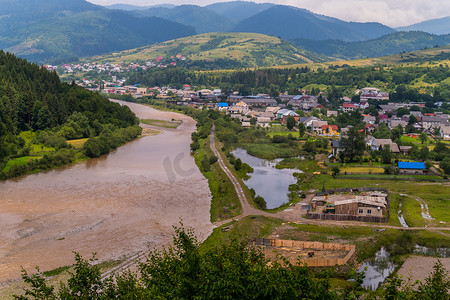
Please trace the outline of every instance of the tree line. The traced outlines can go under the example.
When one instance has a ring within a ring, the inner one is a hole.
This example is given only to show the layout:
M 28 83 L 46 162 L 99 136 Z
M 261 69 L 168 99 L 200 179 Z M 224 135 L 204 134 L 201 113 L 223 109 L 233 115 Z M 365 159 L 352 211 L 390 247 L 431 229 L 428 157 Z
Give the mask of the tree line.
M 66 283 L 60 283 L 58 289 L 49 283 L 47 278 L 40 272 L 31 275 L 26 270 L 22 270 L 22 277 L 27 285 L 22 295 L 15 295 L 15 299 L 160 299 L 340 299 L 369 299 L 369 295 L 362 287 L 363 274 L 352 272 L 345 287 L 338 289 L 332 289 L 328 271 L 314 271 L 304 265 L 293 264 L 281 257 L 274 261 L 268 259 L 260 248 L 234 238 L 231 242 L 208 248 L 202 247 L 196 238 L 193 231 L 176 226 L 172 246 L 162 250 L 152 250 L 144 262 L 139 264 L 138 272 L 127 271 L 102 281 L 100 269 L 95 263 L 95 258 L 88 260 L 75 253 L 76 262 Z M 445 300 L 449 299 L 450 280 L 444 266 L 438 260 L 432 273 L 422 282 L 417 283 L 416 290 L 404 285 L 403 279 L 395 275 L 389 278 L 379 294 L 370 299 L 424 299 Z
M 110 101 L 97 93 L 91 92 L 72 83 L 70 84 L 61 82 L 56 72 L 51 72 L 36 64 L 32 64 L 11 54 L 0 51 L 0 173 L 9 159 L 28 155 L 30 143 L 26 143 L 20 135 L 21 132 L 29 131 L 37 134 L 37 138 L 33 142 L 50 145 L 57 151 L 63 148 L 71 148 L 64 142 L 69 139 L 87 138 L 101 135 L 105 130 L 111 132 L 137 124 L 137 120 L 134 114 L 129 108 Z M 23 171 L 17 170 L 25 167 L 16 167 L 12 172 L 0 174 L 0 178 L 6 178 Z M 35 163 L 30 162 L 27 168 L 36 167 Z M 67 150 L 66 153 L 61 152 L 59 156 L 67 157 Z M 47 160 L 52 160 L 52 156 L 48 155 Z
M 294 68 L 248 69 L 230 72 L 213 71 L 209 72 L 200 72 L 190 69 L 180 67 L 152 68 L 130 73 L 126 84 L 141 84 L 149 86 L 170 86 L 174 88 L 181 88 L 184 84 L 188 84 L 201 87 L 220 87 L 226 96 L 231 92 L 237 92 L 242 95 L 266 93 L 276 96 L 281 92 L 287 92 L 291 94 L 301 94 L 301 90 L 306 87 L 310 87 L 310 92 L 315 89 L 314 93 L 325 92 L 331 101 L 336 101 L 344 95 L 352 95 L 355 88 L 363 88 L 367 86 L 382 86 L 386 91 L 391 92 L 393 102 L 441 101 L 448 102 L 450 98 L 449 86 L 444 80 L 450 76 L 450 70 L 448 66 L 441 65 L 436 67 L 410 66 L 382 66 L 362 67 L 340 66 L 329 66 L 328 69 L 320 68 L 316 70 L 311 69 L 306 66 Z M 435 86 L 428 88 L 426 92 L 413 88 L 412 85 L 420 79 Z M 317 86 L 327 86 L 321 90 Z M 439 97 L 430 97 L 430 93 Z

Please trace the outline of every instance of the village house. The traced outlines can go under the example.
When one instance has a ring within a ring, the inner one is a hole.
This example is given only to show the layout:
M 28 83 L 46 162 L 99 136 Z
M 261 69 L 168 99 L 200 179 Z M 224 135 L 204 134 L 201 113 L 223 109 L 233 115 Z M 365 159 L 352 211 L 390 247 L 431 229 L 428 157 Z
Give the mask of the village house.
M 343 103 L 342 107 L 342 111 L 345 112 L 350 112 L 355 110 L 355 106 L 354 103 Z
M 409 153 L 408 152 L 412 147 L 413 146 L 399 146 L 400 153 L 405 154 Z
M 233 112 L 245 113 L 249 110 L 249 106 L 246 102 L 242 101 L 240 101 L 233 106 L 234 107 Z M 228 109 L 231 110 L 231 108 Z
M 372 144 L 375 139 L 372 135 L 366 135 L 365 138 L 365 142 L 367 147 L 372 147 Z
M 359 90 L 355 91 L 356 94 L 363 93 L 378 93 L 382 91 L 378 88 L 372 87 L 366 87 Z
M 339 200 L 334 202 L 335 214 L 340 215 L 356 216 L 365 217 L 386 217 L 387 213 L 388 200 L 387 199 L 388 195 L 386 193 L 378 192 L 374 192 L 369 195 L 358 195 L 351 199 Z
M 370 106 L 368 102 L 369 101 L 363 100 L 361 101 L 360 99 L 359 108 L 363 110 L 366 109 L 368 109 Z
M 449 124 L 448 119 L 448 115 L 432 116 L 430 116 L 424 115 L 422 118 L 421 124 L 424 130 L 431 130 L 435 128 L 439 128 L 442 125 Z
M 439 132 L 442 139 L 445 140 L 450 140 L 450 124 L 441 124 L 439 128 Z
M 336 116 L 338 116 L 338 112 L 336 111 L 327 110 L 327 117 L 334 116 L 338 117 Z
M 365 127 L 365 132 L 368 133 L 372 133 L 376 131 L 378 127 L 378 126 L 375 125 L 377 124 L 366 124 Z
M 367 115 L 363 115 L 363 122 L 367 124 L 375 124 L 376 120 L 376 117 L 375 116 Z
M 312 128 L 312 123 L 315 121 L 320 121 L 320 119 L 316 117 L 312 116 L 314 117 L 300 117 L 299 119 L 299 123 L 303 123 L 304 124 L 306 128 Z M 323 124 L 326 125 L 328 124 Z
M 288 123 L 287 122 L 288 117 L 292 116 L 293 118 L 294 116 L 295 122 L 299 122 L 298 121 L 300 117 L 297 113 L 291 110 L 284 112 L 282 116 L 282 123 L 284 124 Z
M 229 106 L 228 103 L 223 102 L 219 102 L 221 103 L 218 103 L 218 109 L 221 111 L 225 111 L 225 112 L 227 111 Z
M 400 153 L 400 151 L 398 145 L 399 144 L 393 143 L 391 139 L 374 139 L 372 142 L 371 146 L 372 150 L 377 150 L 381 151 L 382 150 L 388 145 L 392 153 Z
M 322 128 L 322 135 L 333 136 L 339 136 L 339 130 L 337 125 L 323 125 Z
M 282 109 L 278 106 L 271 106 L 266 108 L 266 112 L 270 112 L 276 115 L 279 110 Z
M 398 162 L 399 173 L 406 174 L 422 174 L 425 170 L 425 163 L 423 162 Z
M 335 214 L 343 215 L 356 216 L 367 217 L 365 216 L 381 217 L 385 216 L 386 209 L 386 205 L 385 201 L 383 202 L 359 199 L 350 199 L 346 200 L 335 201 L 335 206 Z
M 360 101 L 365 101 L 366 103 L 369 99 L 380 100 L 387 100 L 389 99 L 389 95 L 387 92 L 383 92 L 373 93 L 372 92 L 366 93 L 363 92 L 360 96 Z
M 275 114 L 273 112 L 267 111 L 262 111 L 264 112 L 259 112 L 255 115 L 258 117 L 264 117 L 268 118 L 272 121 L 275 117 Z
M 407 125 L 407 122 L 400 119 L 390 119 L 388 122 L 388 126 L 391 130 L 399 126 L 400 125 L 404 130 Z
M 331 143 L 331 153 L 330 157 L 334 156 L 335 157 L 337 158 L 339 153 L 344 150 L 339 140 L 333 140 Z
M 270 122 L 271 122 L 270 118 L 264 117 L 257 117 L 257 120 L 256 125 L 262 127 L 268 127 L 270 126 Z
M 246 103 L 249 107 L 260 106 L 277 106 L 277 104 L 278 104 L 276 100 L 272 98 L 262 98 L 254 97 L 256 98 L 251 97 L 253 98 L 245 98 L 241 100 Z
M 312 131 L 317 133 L 320 134 L 322 133 L 322 126 L 326 125 L 327 127 L 328 123 L 327 121 L 317 120 L 319 121 L 313 121 L 312 124 Z

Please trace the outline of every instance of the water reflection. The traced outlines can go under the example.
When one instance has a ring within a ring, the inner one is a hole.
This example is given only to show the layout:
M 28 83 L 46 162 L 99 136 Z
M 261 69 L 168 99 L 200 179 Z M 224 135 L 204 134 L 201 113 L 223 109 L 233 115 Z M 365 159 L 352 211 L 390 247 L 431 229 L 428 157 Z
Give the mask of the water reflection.
M 450 257 L 450 248 L 430 248 L 422 246 L 416 245 L 414 249 L 414 253 L 423 255 L 439 257 L 445 258 Z
M 239 148 L 231 152 L 233 155 L 242 160 L 242 162 L 246 163 L 254 169 L 254 172 L 250 174 L 250 179 L 246 180 L 245 182 L 248 187 L 254 189 L 257 195 L 261 196 L 267 201 L 267 208 L 276 208 L 289 201 L 288 193 L 289 191 L 289 185 L 297 183 L 296 179 L 293 175 L 294 172 L 301 173 L 302 171 L 294 169 L 276 169 L 275 166 L 280 160 L 272 160 L 272 161 L 259 158 L 250 155 L 243 149 Z
M 359 270 L 359 272 L 365 272 L 365 277 L 362 286 L 367 289 L 376 290 L 381 282 L 382 284 L 386 278 L 394 271 L 396 266 L 390 259 L 389 254 L 383 246 L 376 254 L 374 259 L 370 261 L 366 261 Z

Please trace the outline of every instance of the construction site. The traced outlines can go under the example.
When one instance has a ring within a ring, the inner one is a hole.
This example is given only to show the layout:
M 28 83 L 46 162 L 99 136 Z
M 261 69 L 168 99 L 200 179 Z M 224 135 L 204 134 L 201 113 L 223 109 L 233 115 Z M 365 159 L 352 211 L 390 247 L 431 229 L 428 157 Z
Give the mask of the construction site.
M 327 243 L 304 241 L 285 240 L 277 239 L 256 239 L 255 241 L 256 245 L 262 246 L 266 257 L 272 260 L 276 260 L 278 256 L 281 256 L 288 260 L 292 265 L 305 264 L 311 267 L 324 267 L 340 265 L 345 265 L 355 252 L 355 245 L 334 243 Z

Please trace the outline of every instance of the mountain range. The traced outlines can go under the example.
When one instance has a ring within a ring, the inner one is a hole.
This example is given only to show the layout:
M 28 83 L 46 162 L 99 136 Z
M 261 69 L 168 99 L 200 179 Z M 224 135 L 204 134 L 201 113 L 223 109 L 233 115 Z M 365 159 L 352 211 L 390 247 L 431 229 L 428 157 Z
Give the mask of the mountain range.
M 448 43 L 448 38 L 444 36 L 430 36 L 415 32 L 397 35 L 396 29 L 377 23 L 346 22 L 339 19 L 321 15 L 300 8 L 284 5 L 238 1 L 211 4 L 206 6 L 164 4 L 144 7 L 120 4 L 104 7 L 92 4 L 84 0 L 0 0 L 0 48 L 37 62 L 47 62 L 57 58 L 66 58 L 89 56 L 129 49 L 202 33 L 217 32 L 251 32 L 279 37 L 285 40 L 292 40 L 292 44 L 334 58 L 351 58 L 390 54 L 396 51 L 410 51 Z M 401 30 L 415 30 L 415 28 L 442 33 L 450 31 L 447 17 L 414 25 Z M 372 49 L 381 43 L 383 48 Z M 394 40 L 401 37 L 400 42 Z
M 181 23 L 195 28 L 198 33 L 219 31 L 242 32 L 251 32 L 277 36 L 284 39 L 307 38 L 319 40 L 330 39 L 337 39 L 347 41 L 360 41 L 379 37 L 396 31 L 395 30 L 379 23 L 368 23 L 346 22 L 338 19 L 316 14 L 306 10 L 290 6 L 269 4 L 259 4 L 251 2 L 237 1 L 236 2 L 218 3 L 203 7 L 195 5 L 182 5 L 170 8 L 164 7 L 154 7 L 143 10 L 133 10 L 137 16 L 154 16 Z
M 421 31 L 433 34 L 441 35 L 444 34 L 450 34 L 450 16 L 447 16 L 447 17 L 436 19 L 429 20 L 414 24 L 409 26 L 401 27 L 396 28 L 396 30 L 401 31 Z
M 366 58 L 383 56 L 406 52 L 410 52 L 423 49 L 446 46 L 450 44 L 450 34 L 444 35 L 436 35 L 418 31 L 399 31 L 378 38 L 365 41 L 353 42 L 347 42 L 339 40 L 320 40 L 322 41 L 307 39 L 295 39 L 291 41 L 295 46 L 327 56 L 331 59 L 338 59 L 342 60 Z
M 112 10 L 80 0 L 0 0 L 1 9 L 0 14 L 0 48 L 25 58 L 35 61 L 47 61 L 52 58 L 88 56 L 107 52 L 123 50 L 195 34 L 195 29 L 185 25 L 156 17 L 139 17 L 122 10 Z

